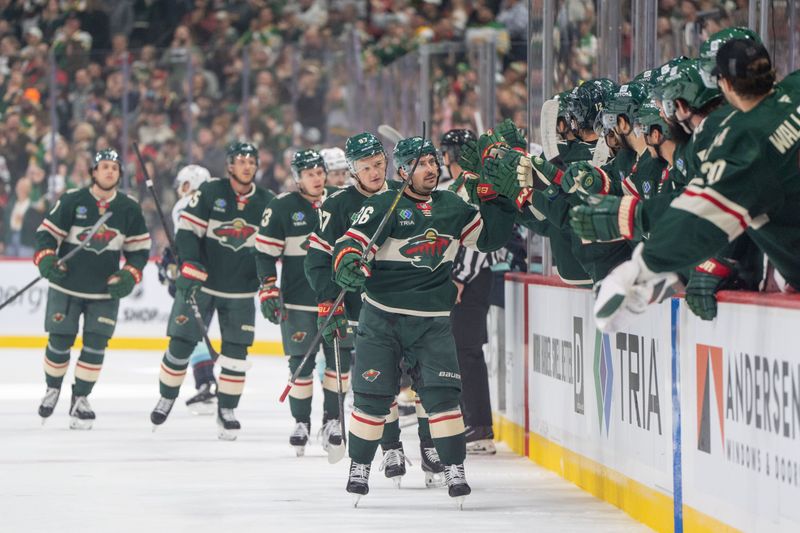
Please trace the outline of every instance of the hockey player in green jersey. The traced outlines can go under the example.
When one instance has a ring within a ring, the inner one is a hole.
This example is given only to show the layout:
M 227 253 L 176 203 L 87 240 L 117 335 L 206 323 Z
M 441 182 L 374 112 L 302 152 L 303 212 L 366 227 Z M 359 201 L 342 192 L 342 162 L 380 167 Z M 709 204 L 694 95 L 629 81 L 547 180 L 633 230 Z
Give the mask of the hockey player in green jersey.
M 329 313 L 344 317 L 343 309 L 332 309 L 330 304 L 317 304 L 317 297 L 305 276 L 304 261 L 310 243 L 309 236 L 319 220 L 319 208 L 329 191 L 326 187 L 326 165 L 321 155 L 314 150 L 301 150 L 293 155 L 291 168 L 298 190 L 281 194 L 272 201 L 265 212 L 256 242 L 256 259 L 261 287 L 259 294 L 262 315 L 273 323 L 280 324 L 284 351 L 289 358 L 289 368 L 292 373 L 296 371 L 316 334 L 318 313 L 324 317 Z M 336 368 L 333 346 L 326 342 L 323 347 L 326 363 L 323 381 L 324 403 L 321 429 L 323 446 L 331 462 L 335 462 L 345 454 L 339 422 Z M 314 361 L 313 357 L 306 363 L 290 393 L 290 409 L 296 425 L 288 440 L 299 456 L 304 455 L 310 432 Z M 347 335 L 347 326 L 337 320 L 336 324 L 342 328 L 340 346 L 342 385 L 345 392 L 349 383 L 350 353 L 352 349 L 352 335 Z M 282 260 L 281 280 L 278 285 L 276 262 Z
M 252 143 L 236 142 L 229 146 L 226 156 L 228 179 L 213 179 L 201 185 L 181 214 L 176 240 L 180 262 L 180 273 L 176 281 L 177 290 L 168 325 L 169 346 L 162 359 L 159 377 L 160 398 L 150 417 L 154 427 L 163 424 L 173 407 L 186 374 L 192 351 L 203 336 L 195 318 L 191 302 L 196 302 L 200 315 L 205 316 L 215 311 L 219 320 L 222 342 L 221 352 L 217 360 L 221 368 L 217 390 L 218 404 L 217 413 L 218 437 L 224 440 L 234 440 L 241 426 L 234 413 L 244 388 L 246 370 L 251 366 L 246 360 L 248 349 L 253 344 L 255 328 L 254 300 L 258 287 L 255 259 L 252 254 L 256 233 L 266 207 L 274 194 L 255 185 L 254 181 L 258 163 L 258 150 Z
M 717 54 L 714 72 L 725 98 L 736 109 L 721 122 L 700 168 L 701 181 L 695 180 L 672 203 L 647 241 L 637 248 L 632 259 L 616 268 L 600 285 L 595 306 L 595 314 L 599 328 L 609 331 L 621 328 L 633 314 L 641 313 L 649 302 L 662 299 L 680 269 L 693 267 L 715 254 L 745 231 L 768 258 L 782 280 L 785 289 L 800 289 L 800 210 L 800 172 L 796 164 L 800 150 L 800 136 L 795 125 L 799 122 L 800 93 L 775 84 L 775 73 L 766 49 L 752 40 L 734 39 L 722 44 Z
M 498 249 L 506 243 L 513 228 L 515 207 L 502 199 L 481 203 L 480 212 L 449 191 L 436 191 L 440 170 L 438 154 L 430 141 L 413 137 L 399 142 L 394 151 L 395 165 L 402 180 L 411 180 L 394 211 L 388 212 L 397 194 L 389 190 L 365 201 L 353 224 L 333 249 L 333 274 L 337 284 L 350 291 L 365 289 L 357 336 L 358 354 L 353 384 L 355 408 L 350 420 L 349 451 L 351 462 L 347 491 L 359 497 L 368 493 L 369 472 L 397 386 L 400 361 L 405 358 L 416 378 L 417 392 L 429 417 L 431 436 L 442 463 L 450 496 L 461 499 L 471 492 L 464 473 L 465 444 L 463 420 L 459 406 L 460 380 L 456 352 L 448 317 L 456 296 L 456 288 L 451 279 L 452 261 L 460 243 L 488 252 Z M 388 221 L 381 233 L 375 236 L 384 216 Z M 365 249 L 373 235 L 376 239 L 371 250 Z M 374 260 L 361 260 L 365 252 Z
M 83 348 L 76 364 L 70 411 L 70 429 L 91 429 L 96 416 L 87 400 L 101 372 L 106 347 L 115 329 L 120 299 L 128 295 L 142 278 L 142 270 L 148 260 L 151 242 L 139 204 L 127 195 L 117 192 L 122 171 L 120 158 L 116 150 L 106 149 L 95 154 L 91 171 L 92 183 L 89 187 L 67 191 L 45 218 L 37 231 L 37 249 L 34 260 L 42 276 L 50 281 L 46 310 L 45 329 L 49 334 L 44 363 L 47 391 L 38 410 L 43 422 L 52 414 L 58 400 L 64 376 L 69 366 L 70 352 L 79 329 L 79 318 L 83 316 Z M 113 214 L 91 238 L 91 243 L 69 260 L 68 264 L 60 265 L 58 261 L 83 241 L 92 227 L 106 211 Z M 121 256 L 125 258 L 124 267 L 119 266 Z
M 372 133 L 364 132 L 348 138 L 345 144 L 347 161 L 356 184 L 334 193 L 323 204 L 319 224 L 309 238 L 309 248 L 305 263 L 306 274 L 311 286 L 317 294 L 320 310 L 318 323 L 324 320 L 330 306 L 342 289 L 332 280 L 332 252 L 335 245 L 355 220 L 365 201 L 371 196 L 399 187 L 398 182 L 386 181 L 387 159 L 382 144 Z M 391 405 L 381 441 L 383 456 L 382 468 L 386 477 L 398 484 L 406 472 L 405 452 L 400 437 L 399 405 L 396 401 Z M 426 486 L 432 487 L 443 484 L 443 470 L 431 438 L 427 414 L 417 397 L 415 404 L 420 442 L 421 466 L 425 474 Z M 334 333 L 342 334 L 347 325 L 357 326 L 362 304 L 360 292 L 348 292 L 345 296 L 344 305 L 345 315 L 335 314 L 324 334 L 326 342 L 331 343 Z

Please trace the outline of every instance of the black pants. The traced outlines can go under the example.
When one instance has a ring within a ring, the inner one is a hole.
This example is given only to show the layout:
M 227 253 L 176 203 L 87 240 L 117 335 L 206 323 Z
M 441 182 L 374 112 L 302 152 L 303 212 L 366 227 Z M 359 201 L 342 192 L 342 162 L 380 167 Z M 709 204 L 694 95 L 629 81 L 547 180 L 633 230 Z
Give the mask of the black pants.
M 491 271 L 487 268 L 482 270 L 478 276 L 464 288 L 460 303 L 455 306 L 451 314 L 451 323 L 456 345 L 462 383 L 462 393 L 461 406 L 465 424 L 472 427 L 492 426 L 492 418 L 487 369 L 482 347 L 488 340 L 487 331 L 487 318 L 489 307 L 489 298 L 493 280 Z

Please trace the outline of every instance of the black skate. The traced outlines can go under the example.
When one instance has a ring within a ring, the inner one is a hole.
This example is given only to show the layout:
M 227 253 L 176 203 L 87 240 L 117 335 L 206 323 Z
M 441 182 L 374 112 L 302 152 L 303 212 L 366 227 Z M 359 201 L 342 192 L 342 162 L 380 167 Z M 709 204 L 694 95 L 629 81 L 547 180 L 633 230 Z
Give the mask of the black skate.
M 463 509 L 463 504 L 465 497 L 471 493 L 471 489 L 466 480 L 464 470 L 464 464 L 455 464 L 453 465 L 444 465 L 444 473 L 448 489 L 449 496 L 456 499 L 459 509 Z
M 406 473 L 406 463 L 411 464 L 407 457 L 405 456 L 402 443 L 398 443 L 384 447 L 383 455 L 383 459 L 379 469 L 384 471 L 385 476 L 393 481 L 395 488 L 400 488 L 402 478 Z
M 161 397 L 150 415 L 150 419 L 153 425 L 152 431 L 155 432 L 157 428 L 165 422 L 171 411 L 176 399 L 172 399 Z
M 323 426 L 320 431 L 323 450 L 328 454 L 328 463 L 335 464 L 344 457 L 345 449 L 341 431 L 341 427 L 338 419 L 328 419 L 323 422 Z
M 216 410 L 216 394 L 217 386 L 215 381 L 211 380 L 201 384 L 197 390 L 197 393 L 186 401 L 186 405 L 193 414 L 198 415 L 212 415 Z
M 86 396 L 77 396 L 73 395 L 71 399 L 70 417 L 70 429 L 91 430 L 95 419 L 95 414 L 90 405 Z
M 438 453 L 432 442 L 420 442 L 421 467 L 425 475 L 425 484 L 427 488 L 433 488 L 444 487 L 446 483 L 444 475 L 444 467 L 441 463 Z
M 236 440 L 238 433 L 241 428 L 241 423 L 236 419 L 233 408 L 225 408 L 219 407 L 217 413 L 218 437 L 221 440 L 227 440 L 231 441 Z
M 361 497 L 369 493 L 369 488 L 368 483 L 371 465 L 358 463 L 351 460 L 348 482 L 346 487 L 346 491 L 354 495 L 354 507 L 357 507 Z
M 307 445 L 310 432 L 310 423 L 301 422 L 297 422 L 295 427 L 290 437 L 290 445 L 295 448 L 296 456 L 299 457 L 304 456 L 306 444 Z
M 466 446 L 467 453 L 473 455 L 493 455 L 497 452 L 493 441 L 494 437 L 491 426 L 475 426 L 473 427 L 467 427 L 465 432 Z
M 60 393 L 60 388 L 48 387 L 44 396 L 38 409 L 38 413 L 42 420 L 42 425 L 46 423 L 47 418 L 51 416 L 58 401 Z

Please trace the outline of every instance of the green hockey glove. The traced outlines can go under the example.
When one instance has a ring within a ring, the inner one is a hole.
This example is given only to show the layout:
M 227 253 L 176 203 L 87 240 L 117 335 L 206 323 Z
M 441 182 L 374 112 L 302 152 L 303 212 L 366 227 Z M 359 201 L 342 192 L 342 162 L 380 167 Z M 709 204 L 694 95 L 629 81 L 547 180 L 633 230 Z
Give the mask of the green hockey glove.
M 725 260 L 711 258 L 697 266 L 690 276 L 686 289 L 686 302 L 691 311 L 701 319 L 709 321 L 716 317 L 718 308 L 716 294 L 722 286 L 734 273 L 734 264 Z
M 182 291 L 187 302 L 194 298 L 197 291 L 202 287 L 203 283 L 207 280 L 208 276 L 206 269 L 202 264 L 192 261 L 185 261 L 181 266 L 180 275 L 176 280 L 176 289 Z
M 361 290 L 367 279 L 371 274 L 370 268 L 367 264 L 362 262 L 361 254 L 358 249 L 351 247 L 344 247 L 338 254 L 334 262 L 334 281 L 340 286 L 346 290 L 354 292 Z
M 478 140 L 478 148 L 480 157 L 481 165 L 485 165 L 487 159 L 501 157 L 512 148 L 504 141 L 502 137 L 490 128 L 487 132 L 481 135 Z
M 281 297 L 279 288 L 275 286 L 276 277 L 270 277 L 264 279 L 259 290 L 258 295 L 262 316 L 274 324 L 280 324 L 283 317 L 283 310 L 281 304 Z
M 638 241 L 642 239 L 641 205 L 638 198 L 631 196 L 622 197 L 602 195 L 594 195 L 586 198 L 586 205 L 581 205 L 574 207 L 570 210 L 570 224 L 573 230 L 580 238 L 595 242 L 604 242 L 622 239 Z
M 481 165 L 477 142 L 473 138 L 464 143 L 461 149 L 461 154 L 459 158 L 459 163 L 464 171 L 479 175 L 481 169 Z
M 525 160 L 530 161 L 527 156 L 515 151 L 510 151 L 502 159 L 491 159 L 487 160 L 484 170 L 485 181 L 489 184 L 496 193 L 514 201 L 518 209 L 521 209 L 526 203 L 530 201 L 533 191 L 530 187 L 523 187 L 520 183 L 520 177 L 518 173 L 520 166 L 520 161 Z
M 495 132 L 503 138 L 505 142 L 515 150 L 527 153 L 527 141 L 522 132 L 514 123 L 511 119 L 506 119 L 495 127 Z
M 42 277 L 50 281 L 54 282 L 65 279 L 67 272 L 66 265 L 59 265 L 57 256 L 55 250 L 51 249 L 42 249 L 35 254 L 34 259 L 34 264 L 37 266 Z
M 332 314 L 330 320 L 327 325 L 322 331 L 323 338 L 328 345 L 333 345 L 334 338 L 342 339 L 346 336 L 348 323 L 345 313 L 344 306 L 340 304 L 334 310 L 332 301 L 324 302 L 318 304 L 318 312 L 317 325 L 320 329 L 328 316 Z
M 120 299 L 129 295 L 137 283 L 141 282 L 142 276 L 141 271 L 131 265 L 126 264 L 123 268 L 110 276 L 107 281 L 109 293 L 113 299 Z
M 592 165 L 590 162 L 583 161 L 570 164 L 562 178 L 561 183 L 562 190 L 568 194 L 578 193 L 583 195 L 596 194 L 608 194 L 611 185 L 610 180 L 605 172 L 601 169 Z
M 479 205 L 480 200 L 477 189 L 480 182 L 480 176 L 474 172 L 464 171 L 459 175 L 459 179 L 464 178 L 464 187 L 469 199 L 472 204 Z
M 561 181 L 563 176 L 563 172 L 547 160 L 540 156 L 534 156 L 529 159 L 532 170 L 530 177 L 530 186 L 537 190 L 541 190 L 549 199 L 553 199 L 560 192 Z M 527 169 L 524 168 L 519 170 L 527 181 Z M 520 160 L 521 165 L 527 165 L 526 161 Z

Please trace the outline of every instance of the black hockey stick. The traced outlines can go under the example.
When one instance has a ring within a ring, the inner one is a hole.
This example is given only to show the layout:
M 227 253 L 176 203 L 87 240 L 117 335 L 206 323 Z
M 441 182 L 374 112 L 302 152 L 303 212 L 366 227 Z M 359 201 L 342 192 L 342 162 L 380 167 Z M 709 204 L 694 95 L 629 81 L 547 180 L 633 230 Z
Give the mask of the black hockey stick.
M 65 264 L 68 260 L 76 255 L 78 251 L 82 250 L 90 244 L 92 238 L 100 228 L 112 215 L 111 211 L 106 211 L 90 229 L 89 232 L 78 246 L 69 252 L 62 258 L 57 261 L 57 266 L 59 267 Z M 41 280 L 43 276 L 38 276 L 0 305 L 0 311 Z
M 361 255 L 360 262 L 368 262 L 371 249 L 392 215 L 410 182 L 422 155 L 422 151 L 426 134 L 426 124 L 423 120 L 422 131 L 422 142 L 418 151 L 416 160 L 408 177 L 397 192 L 395 198 L 380 222 L 378 227 Z M 284 402 L 291 389 L 294 385 L 301 371 L 312 354 L 317 352 L 320 339 L 323 331 L 327 326 L 332 318 L 334 313 L 331 311 L 320 326 L 300 364 L 292 375 L 290 381 L 285 388 L 279 399 L 280 402 Z M 331 309 L 334 310 L 341 304 L 347 291 L 342 289 L 335 300 Z M 341 383 L 341 375 L 337 375 L 337 380 Z M 343 421 L 343 414 L 340 414 Z
M 168 241 L 168 245 L 171 252 L 176 261 L 180 265 L 180 260 L 177 254 L 177 247 L 175 243 L 174 238 L 167 225 L 165 217 L 160 204 L 159 199 L 154 187 L 154 182 L 150 176 L 140 152 L 137 142 L 133 142 L 132 144 L 146 181 L 146 185 L 153 198 L 160 221 L 165 231 Z M 206 326 L 198 307 L 194 294 L 190 294 L 187 300 L 193 312 L 193 316 L 201 332 L 210 354 L 215 361 L 218 359 L 219 355 L 214 348 L 209 338 Z

